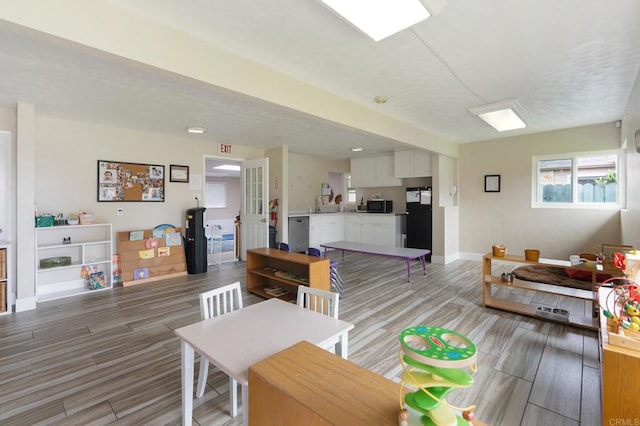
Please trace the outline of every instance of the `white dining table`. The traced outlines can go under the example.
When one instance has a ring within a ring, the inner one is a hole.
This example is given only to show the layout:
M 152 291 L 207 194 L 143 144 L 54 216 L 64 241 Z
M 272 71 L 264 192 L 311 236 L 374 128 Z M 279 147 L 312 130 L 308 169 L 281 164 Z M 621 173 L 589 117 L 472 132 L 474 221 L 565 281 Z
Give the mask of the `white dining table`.
M 273 298 L 224 315 L 192 324 L 175 330 L 176 334 L 181 338 L 182 402 L 183 425 L 192 425 L 194 382 L 194 356 L 196 352 L 207 358 L 209 362 L 234 379 L 241 385 L 242 391 L 243 423 L 248 426 L 248 373 L 249 367 L 299 342 L 304 340 L 321 347 L 337 342 L 335 346 L 336 354 L 346 359 L 348 358 L 348 332 L 354 328 L 353 324 L 311 311 L 279 299 Z

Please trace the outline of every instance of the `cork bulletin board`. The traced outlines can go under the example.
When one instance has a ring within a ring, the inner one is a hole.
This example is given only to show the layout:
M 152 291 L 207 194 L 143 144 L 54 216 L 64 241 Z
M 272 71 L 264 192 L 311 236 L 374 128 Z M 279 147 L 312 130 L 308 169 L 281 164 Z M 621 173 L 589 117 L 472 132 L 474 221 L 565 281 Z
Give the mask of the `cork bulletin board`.
M 100 202 L 124 202 L 128 201 L 147 202 L 164 202 L 165 198 L 164 187 L 165 180 L 164 165 L 159 165 L 98 160 L 97 173 L 98 190 L 96 199 Z

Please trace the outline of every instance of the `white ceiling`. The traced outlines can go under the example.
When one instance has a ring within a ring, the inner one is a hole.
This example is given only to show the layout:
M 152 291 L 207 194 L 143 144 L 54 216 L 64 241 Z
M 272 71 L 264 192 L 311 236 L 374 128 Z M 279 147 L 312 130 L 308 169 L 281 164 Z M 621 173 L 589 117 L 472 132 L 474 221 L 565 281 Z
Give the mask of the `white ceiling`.
M 456 144 L 621 120 L 640 67 L 640 0 L 564 0 L 449 0 L 438 15 L 375 44 L 315 0 L 105 0 L 112 4 L 181 30 L 275 70 Z M 21 27 L 3 20 L 0 9 L 0 105 L 12 105 L 19 101 L 33 103 L 40 114 L 184 136 L 184 126 L 199 125 L 211 129 L 203 138 L 210 141 L 267 148 L 287 144 L 292 151 L 335 158 L 348 158 L 351 146 L 365 146 L 364 155 L 406 146 L 402 143 L 250 97 Z M 526 129 L 500 134 L 468 112 L 471 107 L 516 97 L 525 110 Z M 389 97 L 388 103 L 379 106 L 372 99 L 379 95 Z

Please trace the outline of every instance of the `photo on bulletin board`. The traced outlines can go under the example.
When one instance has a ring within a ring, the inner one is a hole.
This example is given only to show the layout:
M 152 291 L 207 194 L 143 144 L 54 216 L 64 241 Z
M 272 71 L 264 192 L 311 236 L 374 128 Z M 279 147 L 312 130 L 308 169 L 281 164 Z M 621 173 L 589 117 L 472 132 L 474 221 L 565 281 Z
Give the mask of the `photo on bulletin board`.
M 98 160 L 97 165 L 98 178 L 97 201 L 102 202 L 125 202 L 129 201 L 148 202 L 165 202 L 165 167 L 161 165 Z

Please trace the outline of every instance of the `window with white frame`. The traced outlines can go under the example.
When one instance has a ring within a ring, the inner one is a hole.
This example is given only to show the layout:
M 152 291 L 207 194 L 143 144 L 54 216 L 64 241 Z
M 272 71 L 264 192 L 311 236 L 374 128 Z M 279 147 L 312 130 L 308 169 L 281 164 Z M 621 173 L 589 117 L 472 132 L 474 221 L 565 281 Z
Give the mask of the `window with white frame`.
M 355 188 L 352 188 L 351 178 L 351 174 L 347 174 L 347 203 L 354 204 L 357 202 L 357 193 Z
M 206 208 L 226 208 L 226 183 L 222 182 L 206 182 L 206 192 L 205 197 Z
M 585 153 L 539 157 L 534 157 L 533 166 L 536 185 L 535 190 L 535 205 L 539 207 L 563 206 L 572 205 L 586 207 L 596 205 L 617 206 L 620 200 L 618 180 L 619 174 L 619 152 L 601 152 L 599 153 Z

